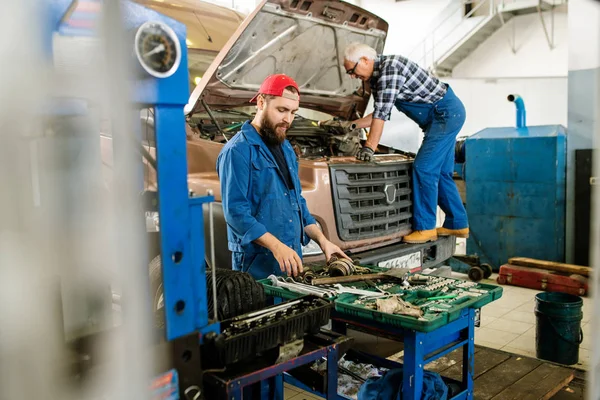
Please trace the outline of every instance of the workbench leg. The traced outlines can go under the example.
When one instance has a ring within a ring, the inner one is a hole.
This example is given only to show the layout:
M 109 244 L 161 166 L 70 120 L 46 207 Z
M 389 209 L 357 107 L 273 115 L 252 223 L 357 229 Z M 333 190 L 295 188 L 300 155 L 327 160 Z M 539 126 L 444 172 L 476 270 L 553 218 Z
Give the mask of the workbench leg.
M 423 361 L 424 354 L 423 345 L 423 333 L 410 330 L 405 334 L 404 341 L 404 353 L 403 376 L 403 391 L 402 393 L 403 399 L 412 400 L 421 398 L 423 383 L 423 370 L 424 366 Z
M 327 361 L 327 382 L 326 395 L 327 400 L 333 400 L 337 399 L 338 370 L 338 358 L 339 354 L 337 345 L 328 348 Z
M 468 336 L 468 343 L 463 346 L 463 369 L 462 373 L 463 381 L 463 385 L 467 390 L 467 399 L 473 399 L 474 383 L 474 334 L 475 312 L 474 308 L 469 310 Z
M 226 391 L 227 393 L 227 400 L 242 400 L 242 387 L 235 385 L 236 386 L 228 387 Z
M 265 379 L 258 383 L 260 390 L 260 400 L 284 400 L 284 396 L 283 375 L 280 374 L 276 376 Z M 244 400 L 246 400 L 247 393 L 244 393 Z M 254 397 L 251 397 L 252 400 L 259 400 Z
M 284 389 L 283 374 L 279 374 L 273 378 L 273 390 L 274 388 L 273 399 L 276 400 L 284 400 Z

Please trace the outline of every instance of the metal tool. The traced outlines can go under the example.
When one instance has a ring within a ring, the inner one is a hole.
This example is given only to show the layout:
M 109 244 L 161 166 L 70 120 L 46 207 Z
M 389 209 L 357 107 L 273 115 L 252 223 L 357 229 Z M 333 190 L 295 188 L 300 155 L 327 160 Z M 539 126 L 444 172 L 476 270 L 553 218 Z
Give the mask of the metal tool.
M 300 282 L 296 282 L 293 278 L 289 277 L 288 278 L 278 277 L 277 279 L 280 281 L 284 281 L 284 282 L 304 287 L 309 290 L 314 290 L 321 291 L 326 294 L 331 294 L 329 295 L 334 296 L 338 294 L 334 289 L 320 287 L 316 287 L 312 285 L 306 284 Z
M 302 299 L 288 302 L 272 307 L 260 310 L 246 314 L 242 316 L 234 317 L 232 321 L 237 321 L 255 317 L 278 311 L 293 306 L 302 302 Z
M 436 296 L 428 298 L 426 299 L 429 300 L 436 300 L 451 299 L 455 298 L 459 295 L 455 294 L 450 294 L 448 295 Z
M 282 281 L 275 275 L 270 275 L 268 278 L 274 286 L 285 288 L 292 291 L 297 293 L 314 295 L 319 297 L 326 298 L 335 297 L 336 293 L 311 286 L 307 285 Z
M 379 287 L 373 282 L 369 280 L 366 280 L 365 282 L 368 286 L 373 288 L 379 292 L 380 292 L 386 295 L 390 295 L 391 293 L 386 291 Z
M 338 259 L 337 257 L 333 256 L 330 260 L 328 264 L 328 272 L 330 276 L 334 277 L 343 276 L 349 276 L 354 274 L 356 270 L 353 262 L 349 260 L 345 259 Z
M 366 274 L 359 275 L 341 276 L 335 276 L 323 278 L 314 278 L 311 283 L 314 285 L 327 284 L 336 284 L 356 282 L 377 279 L 377 280 L 384 279 L 392 280 L 394 279 L 399 280 L 397 279 L 405 280 L 410 271 L 408 268 L 395 268 L 382 273 Z
M 252 322 L 262 320 L 270 316 L 275 315 L 279 313 L 286 313 L 291 306 L 289 305 L 285 305 L 287 306 L 279 309 L 271 309 L 259 315 L 254 317 L 241 319 L 232 323 L 232 326 L 241 327 L 250 325 Z
M 386 294 L 379 292 L 368 291 L 359 289 L 342 286 L 341 284 L 334 285 L 338 293 L 347 293 L 368 297 L 379 297 L 386 296 Z

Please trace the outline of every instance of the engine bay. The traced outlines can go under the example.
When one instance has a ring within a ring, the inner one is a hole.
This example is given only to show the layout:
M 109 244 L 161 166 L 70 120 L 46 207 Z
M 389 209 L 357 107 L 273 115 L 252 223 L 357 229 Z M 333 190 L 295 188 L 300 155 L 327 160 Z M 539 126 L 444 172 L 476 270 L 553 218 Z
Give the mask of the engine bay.
M 301 116 L 297 114 L 295 119 L 287 133 L 287 137 L 295 152 L 299 158 L 308 159 L 339 156 L 354 156 L 361 147 L 361 138 L 364 130 L 350 127 L 346 129 L 332 126 L 319 126 L 318 121 Z M 238 132 L 245 121 L 254 119 L 254 114 L 233 110 L 211 110 L 211 112 L 197 113 L 188 118 L 188 124 L 196 136 L 201 139 L 225 143 L 229 140 Z

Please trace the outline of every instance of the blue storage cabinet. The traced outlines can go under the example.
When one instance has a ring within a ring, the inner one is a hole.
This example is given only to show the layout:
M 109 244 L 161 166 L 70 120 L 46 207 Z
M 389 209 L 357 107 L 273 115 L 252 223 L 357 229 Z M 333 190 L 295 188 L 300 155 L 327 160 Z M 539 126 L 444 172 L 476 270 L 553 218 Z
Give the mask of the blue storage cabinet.
M 487 128 L 465 140 L 466 161 L 464 173 L 466 184 L 466 205 L 470 227 L 470 237 L 467 241 L 467 254 L 477 254 L 496 271 L 512 257 L 526 257 L 563 262 L 565 257 L 566 162 L 566 129 L 560 125 L 513 128 Z

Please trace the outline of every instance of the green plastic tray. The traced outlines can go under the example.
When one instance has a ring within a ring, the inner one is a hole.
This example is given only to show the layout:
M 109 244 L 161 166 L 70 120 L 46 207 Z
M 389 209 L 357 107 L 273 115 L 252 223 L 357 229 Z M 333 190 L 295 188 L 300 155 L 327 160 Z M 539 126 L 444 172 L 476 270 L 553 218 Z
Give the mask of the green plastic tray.
M 425 314 L 420 320 L 414 317 L 384 313 L 380 311 L 367 308 L 360 304 L 353 304 L 359 296 L 345 293 L 330 299 L 334 301 L 335 310 L 341 314 L 374 321 L 400 328 L 411 329 L 424 332 L 430 332 L 459 318 L 462 311 L 467 308 L 480 308 L 498 299 L 502 296 L 503 290 L 500 286 L 480 283 L 476 288 L 488 291 L 488 293 L 476 298 L 471 298 L 467 300 L 462 300 L 447 311 L 435 314 Z M 258 280 L 263 285 L 265 292 L 268 296 L 278 297 L 288 300 L 299 298 L 302 294 L 296 293 L 284 288 L 274 287 L 269 279 Z M 403 289 L 399 285 L 389 290 L 392 293 L 402 293 Z M 368 287 L 359 283 L 353 283 L 346 286 L 361 287 L 368 290 Z M 411 293 L 409 300 L 413 299 L 417 297 L 416 293 Z M 447 303 L 451 305 L 455 302 L 451 301 Z
M 268 279 L 264 279 L 257 281 L 263 285 L 265 292 L 266 296 L 279 297 L 286 300 L 292 300 L 303 296 L 303 294 L 293 292 L 285 288 L 276 287 L 272 285 L 272 282 Z
M 489 303 L 498 299 L 502 296 L 503 289 L 499 286 L 484 284 L 479 284 L 477 288 L 486 290 L 489 292 L 477 298 L 472 298 L 462 302 L 444 312 L 435 314 L 425 314 L 420 320 L 414 317 L 384 313 L 380 311 L 367 308 L 359 304 L 353 304 L 359 296 L 351 294 L 342 294 L 334 302 L 335 310 L 339 313 L 364 319 L 371 320 L 399 328 L 412 329 L 423 332 L 429 332 L 434 330 L 459 318 L 463 310 L 469 308 L 480 308 Z

